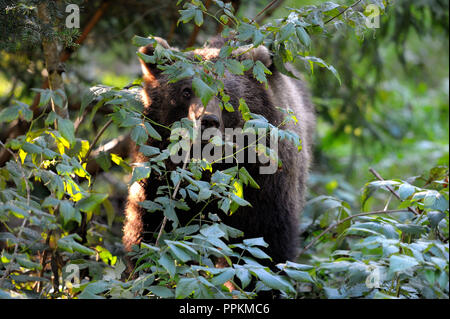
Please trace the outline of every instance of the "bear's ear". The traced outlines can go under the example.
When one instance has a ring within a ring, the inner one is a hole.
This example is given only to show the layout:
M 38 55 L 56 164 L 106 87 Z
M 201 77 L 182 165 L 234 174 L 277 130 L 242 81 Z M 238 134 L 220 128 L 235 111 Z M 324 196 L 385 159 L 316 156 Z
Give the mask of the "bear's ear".
M 148 83 L 153 86 L 158 86 L 159 84 L 157 79 L 158 75 L 163 71 L 157 68 L 157 64 L 153 63 L 146 63 L 143 59 L 139 58 L 142 69 L 144 82 Z M 153 44 L 149 44 L 146 46 L 140 47 L 138 51 L 143 54 L 150 56 L 152 56 L 154 52 L 155 48 Z M 157 43 L 166 49 L 171 49 L 167 42 L 163 39 L 158 37 L 154 37 Z
M 241 52 L 245 52 L 247 49 L 246 47 L 238 48 L 234 53 L 241 56 L 242 61 L 243 60 L 250 59 L 254 61 L 258 61 L 262 62 L 268 69 L 272 64 L 272 57 L 269 51 L 265 46 L 261 45 L 241 55 L 240 54 Z

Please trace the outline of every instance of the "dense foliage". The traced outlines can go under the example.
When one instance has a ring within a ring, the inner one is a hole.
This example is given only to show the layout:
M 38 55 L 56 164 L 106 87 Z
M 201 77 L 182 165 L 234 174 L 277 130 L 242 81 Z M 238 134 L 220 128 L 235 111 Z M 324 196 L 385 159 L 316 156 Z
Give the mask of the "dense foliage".
M 246 122 L 244 130 L 264 129 L 266 133 L 295 144 L 301 152 L 301 140 L 292 132 L 270 125 L 262 115 L 250 113 L 244 98 L 237 107 L 230 104 L 220 79 L 226 70 L 239 76 L 249 69 L 257 81 L 266 84 L 270 71 L 260 62 L 236 60 L 236 52 L 264 45 L 271 50 L 277 70 L 294 77 L 283 65 L 290 62 L 304 71 L 311 85 L 319 118 L 315 165 L 310 179 L 311 197 L 301 219 L 302 242 L 298 261 L 277 265 L 276 270 L 264 266 L 269 257 L 262 249 L 267 246 L 262 237 L 228 243 L 229 238 L 242 238 L 242 232 L 223 223 L 219 216 L 200 209 L 190 224 L 179 228 L 176 210 L 190 210 L 185 199 L 204 204 L 216 203 L 225 214 L 239 214 L 239 206 L 251 205 L 245 199 L 246 187 L 260 188 L 245 168 L 237 166 L 224 171 L 214 170 L 214 163 L 194 160 L 171 171 L 164 164 L 171 154 L 190 148 L 196 134 L 192 123 L 186 119 L 173 123 L 169 148 L 160 149 L 146 145 L 147 138 L 162 139 L 154 127 L 162 125 L 145 116 L 139 95 L 140 76 L 114 75 L 101 70 L 97 85 L 83 73 L 96 65 L 94 48 L 83 50 L 77 29 L 64 28 L 65 1 L 42 3 L 30 0 L 13 2 L 1 8 L 0 22 L 9 32 L 1 35 L 0 87 L 2 94 L 0 116 L 0 219 L 1 225 L 0 298 L 252 298 L 266 290 L 285 298 L 449 298 L 448 91 L 443 88 L 448 81 L 448 61 L 443 61 L 440 52 L 414 52 L 424 42 L 434 49 L 448 47 L 448 4 L 434 0 L 429 7 L 409 1 L 358 1 L 346 5 L 329 2 L 305 5 L 301 0 L 284 5 L 263 23 L 258 19 L 269 11 L 266 3 L 243 3 L 237 13 L 236 2 L 181 0 L 166 7 L 154 0 L 149 6 L 149 15 L 153 8 L 173 9 L 168 17 L 181 40 L 186 33 L 217 28 L 227 40 L 216 62 L 186 59 L 186 52 L 166 49 L 145 33 L 161 36 L 158 22 L 149 29 L 143 29 L 145 14 L 135 24 L 109 16 L 97 24 L 99 31 L 114 27 L 123 31 L 122 47 L 109 46 L 102 34 L 93 33 L 102 50 L 119 51 L 154 43 L 156 47 L 153 57 L 138 53 L 143 60 L 158 63 L 172 81 L 193 76 L 193 89 L 205 105 L 216 95 L 227 112 L 240 112 Z M 127 186 L 150 176 L 152 171 L 167 179 L 167 186 L 159 188 L 159 197 L 140 203 L 150 213 L 161 210 L 174 230 L 161 233 L 156 245 L 143 244 L 130 254 L 138 263 L 132 274 L 127 274 L 119 232 Z M 63 49 L 58 56 L 67 60 L 75 49 L 81 50 L 62 84 L 54 70 L 43 71 L 51 58 L 46 48 L 53 43 Z M 134 141 L 149 161 L 137 166 L 119 146 Z M 373 29 L 367 25 L 368 5 L 379 9 L 381 28 Z M 128 54 L 101 53 L 108 61 Z M 276 162 L 276 153 L 267 148 L 260 151 Z M 227 260 L 222 269 L 214 266 L 216 256 Z M 41 73 L 48 77 L 48 85 L 41 86 Z M 258 7 L 252 15 L 238 13 L 253 8 Z M 187 140 L 179 137 L 182 127 L 188 134 Z M 209 182 L 201 178 L 208 171 L 212 173 Z M 285 121 L 297 121 L 288 111 Z M 433 70 L 439 62 L 447 68 Z M 47 15 L 50 25 L 41 21 Z M 42 44 L 42 51 L 31 48 Z M 228 290 L 230 282 L 236 290 Z

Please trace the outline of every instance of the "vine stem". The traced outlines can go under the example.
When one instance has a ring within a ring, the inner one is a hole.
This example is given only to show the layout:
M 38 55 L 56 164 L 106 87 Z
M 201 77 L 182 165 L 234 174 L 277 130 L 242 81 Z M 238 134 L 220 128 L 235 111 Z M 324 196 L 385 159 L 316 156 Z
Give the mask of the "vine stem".
M 396 198 L 402 202 L 404 202 L 403 201 L 397 192 L 389 186 L 387 184 L 386 187 Z M 378 180 L 383 181 L 385 181 L 384 180 L 379 173 L 372 168 L 369 168 L 369 170 Z M 420 215 L 415 209 L 409 206 L 407 208 L 408 210 L 416 215 Z
M 95 137 L 93 142 L 90 146 L 88 151 L 84 157 L 81 162 L 85 162 L 88 159 L 90 154 L 101 136 L 110 125 L 112 124 L 113 120 L 111 119 L 109 119 L 101 129 Z
M 302 249 L 298 256 L 302 255 L 302 254 L 308 250 L 314 245 L 318 242 L 317 241 L 327 233 L 338 226 L 354 218 L 364 216 L 382 214 L 389 214 L 394 213 L 405 212 L 405 209 L 401 210 L 383 210 L 379 211 L 367 212 L 356 214 L 343 219 L 331 225 L 327 228 L 318 236 L 313 239 L 306 247 Z
M 343 14 L 349 9 L 354 7 L 359 4 L 362 0 L 359 0 L 350 6 L 346 8 L 341 12 L 335 16 L 332 17 L 323 24 L 327 24 L 337 18 Z
M 165 226 L 167 222 L 167 218 L 168 217 L 164 216 L 161 227 L 156 240 L 155 245 L 157 247 L 158 247 L 160 239 L 164 230 Z M 192 146 L 192 140 L 190 143 L 189 149 L 186 153 L 183 164 L 182 168 L 184 171 L 186 167 L 189 159 L 190 154 L 190 150 Z M 172 195 L 172 200 L 174 200 L 178 192 L 179 188 L 181 184 L 181 179 L 180 179 L 175 187 L 174 191 Z M 194 129 L 197 129 L 197 122 L 198 121 L 194 120 Z M 199 118 L 203 115 L 206 109 L 207 108 L 204 108 L 202 113 Z

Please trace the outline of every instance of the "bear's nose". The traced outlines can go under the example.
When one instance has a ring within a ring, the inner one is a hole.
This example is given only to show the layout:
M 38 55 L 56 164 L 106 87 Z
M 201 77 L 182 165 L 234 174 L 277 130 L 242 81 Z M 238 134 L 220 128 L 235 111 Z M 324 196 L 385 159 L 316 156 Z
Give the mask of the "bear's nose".
M 201 120 L 201 124 L 202 130 L 205 129 L 213 127 L 218 128 L 219 128 L 220 124 L 219 118 L 216 115 L 212 114 L 207 114 L 203 116 Z

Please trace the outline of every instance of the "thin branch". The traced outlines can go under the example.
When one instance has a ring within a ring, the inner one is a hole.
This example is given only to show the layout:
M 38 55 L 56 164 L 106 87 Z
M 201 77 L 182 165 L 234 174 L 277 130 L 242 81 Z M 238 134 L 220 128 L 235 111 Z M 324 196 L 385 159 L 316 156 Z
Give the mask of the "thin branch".
M 262 14 L 255 20 L 257 23 L 260 23 L 271 16 L 285 1 L 286 0 L 280 0 L 273 5 L 267 10 Z
M 250 24 L 256 21 L 256 19 L 271 7 L 278 1 L 280 0 L 274 0 L 272 1 L 265 7 L 251 20 Z
M 200 30 L 200 28 L 197 24 L 196 26 L 195 24 L 194 29 L 188 41 L 186 46 L 189 47 L 193 46 L 195 43 L 199 32 Z M 205 4 L 205 7 L 208 11 L 209 6 L 210 6 L 212 1 L 211 0 L 207 0 Z
M 76 44 L 81 45 L 98 22 L 105 12 L 106 10 L 109 6 L 111 2 L 109 1 L 103 1 L 99 8 L 96 11 L 85 27 L 82 33 L 79 38 L 75 41 Z M 60 56 L 60 60 L 61 62 L 65 62 L 71 55 L 74 51 L 75 50 L 69 50 L 65 49 Z
M 88 151 L 84 157 L 81 162 L 85 162 L 89 157 L 90 154 L 101 136 L 110 125 L 112 124 L 113 120 L 111 119 L 109 119 L 97 134 L 94 139 L 93 143 L 90 146 Z
M 384 180 L 379 173 L 374 170 L 373 168 L 369 168 L 369 170 L 378 180 L 383 181 L 385 181 Z M 397 192 L 389 186 L 387 185 L 386 187 L 396 198 L 402 202 L 404 201 L 402 200 Z M 416 215 L 420 215 L 419 214 L 415 209 L 411 207 L 407 207 L 408 210 Z
M 331 225 L 327 228 L 318 236 L 313 239 L 306 247 L 302 249 L 298 256 L 302 255 L 305 251 L 309 250 L 312 246 L 316 244 L 318 240 L 322 237 L 327 233 L 336 227 L 354 218 L 364 216 L 382 214 L 389 214 L 394 213 L 405 212 L 404 208 L 403 210 L 383 210 L 379 211 L 367 212 L 356 214 L 343 219 Z
M 155 247 L 159 245 L 160 236 L 161 237 L 167 222 L 167 218 L 168 217 L 164 216 L 162 224 L 155 243 Z M 182 169 L 185 170 L 187 165 L 190 154 L 190 150 L 192 146 L 192 140 L 189 147 L 189 151 L 186 152 Z M 180 179 L 175 187 L 174 191 L 171 197 L 174 200 L 178 192 L 182 179 Z M 197 122 L 198 121 L 194 120 L 194 130 L 198 128 Z M 198 117 L 201 118 L 204 114 L 207 108 L 203 108 L 202 114 Z
M 358 5 L 362 0 L 359 0 L 352 5 L 346 8 L 341 12 L 335 16 L 334 16 L 328 20 L 324 22 L 326 23 L 323 24 L 327 24 L 337 18 L 343 14 L 348 10 L 351 8 L 352 8 Z
M 165 226 L 167 222 L 167 218 L 168 217 L 164 216 L 162 224 L 155 243 L 155 247 L 159 245 L 159 241 L 161 237 L 164 230 Z M 185 157 L 182 169 L 185 170 L 189 157 L 190 153 L 190 149 L 192 146 L 192 142 L 189 148 L 189 151 L 187 151 Z M 181 179 L 180 179 L 177 184 L 172 195 L 172 199 L 174 200 L 178 192 L 179 188 L 181 184 Z

